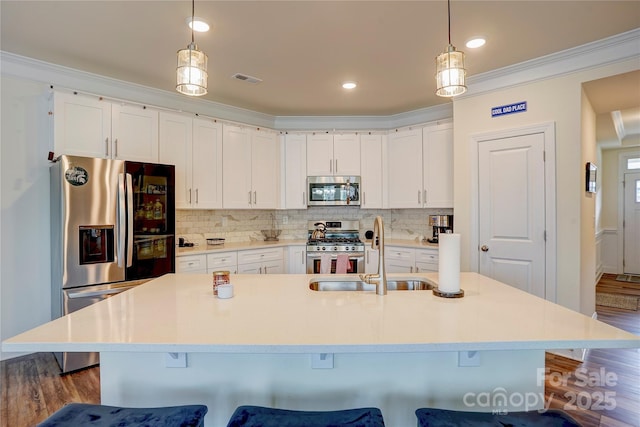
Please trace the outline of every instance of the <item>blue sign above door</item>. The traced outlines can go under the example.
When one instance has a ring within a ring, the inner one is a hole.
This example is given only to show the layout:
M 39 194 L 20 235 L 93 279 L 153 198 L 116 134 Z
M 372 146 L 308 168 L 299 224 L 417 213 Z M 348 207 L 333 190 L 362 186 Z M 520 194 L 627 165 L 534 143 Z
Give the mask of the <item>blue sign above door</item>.
M 524 112 L 527 110 L 527 101 L 515 103 L 491 108 L 491 116 L 496 117 L 509 114 Z

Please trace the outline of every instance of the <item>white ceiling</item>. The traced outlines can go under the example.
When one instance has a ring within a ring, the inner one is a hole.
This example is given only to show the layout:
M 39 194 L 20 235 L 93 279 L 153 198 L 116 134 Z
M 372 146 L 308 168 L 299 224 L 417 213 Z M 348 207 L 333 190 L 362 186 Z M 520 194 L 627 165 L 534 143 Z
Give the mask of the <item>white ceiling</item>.
M 209 92 L 205 99 L 277 116 L 296 115 L 389 115 L 450 102 L 435 96 L 434 58 L 447 47 L 447 1 L 199 1 L 195 3 L 195 14 L 204 18 L 213 26 L 207 34 L 195 33 L 196 43 L 209 57 Z M 159 89 L 174 91 L 176 51 L 185 48 L 190 40 L 190 32 L 184 21 L 191 13 L 191 1 L 57 1 L 1 0 L 0 48 L 5 51 Z M 452 43 L 467 54 L 466 68 L 471 79 L 475 75 L 594 41 L 640 27 L 640 1 L 458 1 L 451 2 Z M 475 35 L 483 35 L 488 39 L 486 47 L 473 51 L 464 47 L 465 40 Z M 230 78 L 236 72 L 261 78 L 264 82 L 254 85 Z M 344 80 L 356 80 L 360 85 L 349 93 L 339 86 Z

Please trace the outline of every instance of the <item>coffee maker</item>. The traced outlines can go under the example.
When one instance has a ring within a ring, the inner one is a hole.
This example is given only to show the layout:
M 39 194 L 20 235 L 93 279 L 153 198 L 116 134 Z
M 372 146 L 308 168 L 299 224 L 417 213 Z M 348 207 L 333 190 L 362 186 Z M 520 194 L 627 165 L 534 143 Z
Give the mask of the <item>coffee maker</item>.
M 432 234 L 432 238 L 428 238 L 427 241 L 431 243 L 438 243 L 438 238 L 440 233 L 449 233 L 453 232 L 453 215 L 429 215 L 429 224 L 432 228 L 433 232 Z

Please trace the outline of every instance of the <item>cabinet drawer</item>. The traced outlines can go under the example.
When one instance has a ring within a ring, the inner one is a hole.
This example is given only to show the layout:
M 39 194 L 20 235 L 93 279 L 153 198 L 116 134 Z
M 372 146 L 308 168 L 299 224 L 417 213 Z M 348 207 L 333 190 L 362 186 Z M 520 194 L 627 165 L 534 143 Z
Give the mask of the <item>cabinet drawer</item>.
M 415 271 L 416 273 L 431 272 L 438 272 L 439 265 L 436 261 L 436 263 L 422 262 L 416 262 L 416 266 Z
M 438 250 L 429 250 L 417 249 L 415 252 L 415 259 L 416 263 L 420 262 L 429 263 L 433 263 L 438 264 Z
M 411 249 L 395 247 L 386 247 L 385 257 L 386 259 L 407 262 L 413 265 L 415 261 L 415 250 Z
M 206 257 L 203 253 L 202 255 L 196 255 L 184 256 L 176 257 L 176 272 L 181 273 L 206 273 L 207 269 L 206 261 Z
M 207 255 L 207 267 L 208 271 L 223 270 L 235 270 L 237 266 L 237 252 L 224 252 L 222 253 L 212 253 Z
M 279 247 L 279 248 L 266 249 L 243 251 L 238 252 L 238 256 L 237 260 L 238 264 L 245 264 L 249 263 L 269 261 L 278 260 L 284 260 L 283 248 Z

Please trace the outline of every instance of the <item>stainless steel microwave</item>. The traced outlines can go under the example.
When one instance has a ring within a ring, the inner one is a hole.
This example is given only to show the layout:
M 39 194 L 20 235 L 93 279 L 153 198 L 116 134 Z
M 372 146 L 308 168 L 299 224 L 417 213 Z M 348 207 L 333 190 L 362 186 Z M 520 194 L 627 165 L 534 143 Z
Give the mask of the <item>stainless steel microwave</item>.
M 307 181 L 308 193 L 308 198 L 307 202 L 308 206 L 360 206 L 360 176 L 310 176 Z

